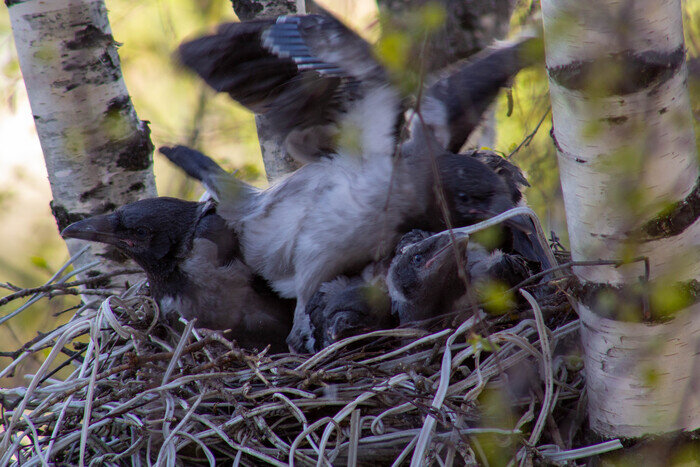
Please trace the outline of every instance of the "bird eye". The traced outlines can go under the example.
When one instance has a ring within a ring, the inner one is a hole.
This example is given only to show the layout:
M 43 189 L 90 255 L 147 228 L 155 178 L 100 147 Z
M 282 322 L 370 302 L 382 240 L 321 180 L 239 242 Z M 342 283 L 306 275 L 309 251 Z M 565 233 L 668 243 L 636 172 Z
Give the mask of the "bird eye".
M 412 260 L 413 264 L 417 265 L 422 263 L 423 261 L 423 255 L 419 254 L 417 254 L 413 256 Z
M 457 193 L 457 196 L 459 200 L 464 201 L 469 199 L 469 196 L 464 192 L 461 191 Z
M 143 237 L 147 236 L 148 234 L 148 230 L 144 227 L 139 227 L 135 229 L 135 232 L 138 236 Z

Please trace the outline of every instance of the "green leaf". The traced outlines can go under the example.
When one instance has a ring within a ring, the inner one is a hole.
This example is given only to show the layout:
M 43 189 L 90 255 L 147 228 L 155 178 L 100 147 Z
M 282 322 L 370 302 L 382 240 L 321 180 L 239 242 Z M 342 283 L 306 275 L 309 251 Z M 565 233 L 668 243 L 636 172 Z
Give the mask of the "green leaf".
M 30 259 L 31 264 L 41 269 L 49 271 L 51 270 L 45 258 L 38 256 L 31 256 Z

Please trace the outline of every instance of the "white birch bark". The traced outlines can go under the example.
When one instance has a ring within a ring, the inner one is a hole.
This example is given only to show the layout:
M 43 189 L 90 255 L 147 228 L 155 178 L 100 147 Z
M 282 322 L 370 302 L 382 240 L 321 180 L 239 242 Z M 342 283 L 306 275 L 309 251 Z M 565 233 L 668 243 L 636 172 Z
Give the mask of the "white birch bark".
M 269 128 L 269 124 L 265 115 L 256 115 L 255 118 L 258 137 L 267 178 L 269 181 L 274 180 L 285 174 L 293 171 L 300 167 L 299 163 L 294 160 L 287 152 L 283 141 L 273 136 L 274 134 Z M 232 0 L 233 9 L 240 20 L 245 21 L 256 18 L 275 17 L 288 14 L 306 14 L 305 0 Z
M 152 165 L 152 146 L 147 125 L 137 118 L 122 77 L 116 43 L 112 36 L 103 0 L 56 0 L 52 1 L 10 1 L 8 5 L 19 60 L 46 163 L 53 199 L 51 206 L 60 230 L 73 222 L 89 216 L 111 211 L 123 204 L 156 194 Z M 92 244 L 90 251 L 77 262 L 76 268 L 97 259 L 101 262 L 94 271 L 105 272 L 135 266 L 111 246 Z M 68 240 L 69 251 L 73 254 L 86 243 L 78 240 Z
M 651 284 L 642 283 L 642 297 L 660 282 L 689 285 L 700 278 L 699 174 L 687 84 L 680 0 L 651 0 L 582 2 L 578 0 L 542 0 L 546 51 L 554 129 L 573 260 L 613 260 L 644 256 L 648 258 Z M 591 428 L 604 435 L 629 437 L 700 427 L 700 306 L 696 303 L 676 313 L 673 319 L 661 325 L 618 321 L 621 309 L 635 310 L 640 320 L 642 313 L 622 292 L 646 275 L 643 261 L 620 266 L 577 267 L 574 271 L 583 285 L 577 299 L 581 317 Z M 603 288 L 617 293 L 616 316 L 601 316 L 604 306 L 594 290 Z

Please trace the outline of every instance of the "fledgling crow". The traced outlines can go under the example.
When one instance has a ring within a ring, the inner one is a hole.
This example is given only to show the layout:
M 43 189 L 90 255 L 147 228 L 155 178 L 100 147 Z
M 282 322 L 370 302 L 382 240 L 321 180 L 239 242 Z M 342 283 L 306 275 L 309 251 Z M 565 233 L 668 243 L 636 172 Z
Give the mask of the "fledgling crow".
M 391 85 L 382 66 L 374 59 L 369 45 L 334 18 L 324 15 L 291 16 L 222 25 L 216 33 L 180 45 L 179 53 L 182 63 L 196 72 L 215 90 L 227 93 L 253 111 L 266 115 L 277 137 L 310 162 L 262 191 L 241 190 L 229 177 L 226 188 L 212 187 L 221 207 L 220 213 L 239 235 L 244 261 L 265 278 L 282 297 L 297 298 L 294 327 L 287 341 L 295 352 L 314 348 L 306 305 L 322 283 L 360 268 L 373 259 L 389 254 L 402 234 L 439 216 L 433 188 L 432 157 L 438 158 L 464 141 L 501 86 L 525 64 L 522 41 L 491 50 L 428 87 L 420 104 L 421 112 L 407 116 L 407 132 L 402 132 L 404 112 L 400 91 Z M 487 194 L 470 192 L 482 186 L 465 187 L 486 217 L 514 206 L 507 189 L 497 175 L 480 161 L 470 161 L 470 178 L 494 182 Z M 207 166 L 194 164 L 196 178 L 221 182 L 220 174 L 212 176 Z M 179 147 L 165 154 L 178 165 Z M 306 134 L 319 134 L 318 142 L 309 142 Z
M 349 278 L 345 276 L 341 276 L 331 281 L 323 283 L 307 304 L 306 311 L 310 320 L 315 352 L 335 342 L 351 336 L 376 330 L 394 328 L 399 324 L 397 316 L 392 313 L 392 306 L 390 297 L 386 289 L 385 276 L 375 277 L 368 280 L 360 276 Z
M 123 206 L 110 214 L 98 215 L 74 223 L 63 229 L 62 236 L 114 245 L 143 268 L 147 276 L 152 294 L 164 314 L 176 313 L 188 319 L 197 319 L 197 326 L 219 330 L 231 329 L 231 335 L 243 347 L 260 349 L 269 344 L 274 352 L 287 352 L 285 340 L 291 328 L 294 305 L 293 300 L 282 299 L 273 292 L 263 278 L 257 275 L 242 261 L 237 235 L 217 212 L 216 202 L 198 203 L 163 197 L 137 201 Z
M 457 244 L 453 244 L 450 236 L 443 233 L 435 235 L 422 231 L 415 230 L 405 235 L 397 247 L 396 255 L 392 261 L 387 276 L 387 285 L 392 301 L 393 308 L 401 324 L 426 320 L 469 305 L 466 287 L 468 283 L 475 298 L 484 287 L 497 282 L 509 287 L 513 287 L 532 275 L 527 260 L 520 255 L 503 253 L 499 250 L 489 251 L 477 243 L 472 241 L 464 248 L 464 240 L 468 241 L 468 236 L 456 233 Z M 467 283 L 459 275 L 460 264 L 455 253 L 455 247 L 467 274 Z
M 493 212 L 484 212 L 478 208 L 478 202 L 464 187 L 477 182 L 480 186 L 471 191 L 485 197 L 493 187 L 487 186 L 492 182 L 475 179 L 463 159 L 468 158 L 477 160 L 488 166 L 501 180 L 509 192 L 512 206 L 525 205 L 522 189 L 530 186 L 522 171 L 516 166 L 503 157 L 492 151 L 480 149 L 459 154 L 442 156 L 439 160 L 440 177 L 445 195 L 451 220 L 453 226 L 465 226 L 478 222 L 491 215 L 498 214 Z M 535 226 L 529 218 L 518 216 L 511 222 L 507 222 L 498 227 L 501 237 L 495 246 L 507 253 L 514 253 L 522 256 L 531 262 L 536 271 L 548 269 L 556 265 L 551 263 L 551 256 L 546 253 L 537 238 Z M 442 218 L 437 218 L 435 223 L 428 228 L 432 231 L 441 231 L 447 227 Z

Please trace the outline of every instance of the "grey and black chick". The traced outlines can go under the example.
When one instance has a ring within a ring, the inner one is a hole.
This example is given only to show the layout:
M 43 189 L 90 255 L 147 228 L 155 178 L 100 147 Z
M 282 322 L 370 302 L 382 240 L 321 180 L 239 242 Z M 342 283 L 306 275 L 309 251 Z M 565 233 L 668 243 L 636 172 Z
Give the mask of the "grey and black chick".
M 323 283 L 343 274 L 352 274 L 378 257 L 391 257 L 386 248 L 394 246 L 406 229 L 431 223 L 439 209 L 433 197 L 426 194 L 422 201 L 415 200 L 416 193 L 393 191 L 386 211 L 382 209 L 387 198 L 378 197 L 383 191 L 362 185 L 374 197 L 363 202 L 363 193 L 354 194 L 347 177 L 359 183 L 368 183 L 366 179 L 352 177 L 354 171 L 336 179 L 341 186 L 330 185 L 331 180 L 321 178 L 322 172 L 312 172 L 305 177 L 305 170 L 320 169 L 317 162 L 308 164 L 267 190 L 257 191 L 228 174 L 205 155 L 183 146 L 160 149 L 170 160 L 203 183 L 219 203 L 218 212 L 242 240 L 241 259 L 247 264 L 257 265 L 257 271 L 272 282 L 273 287 L 284 296 L 294 297 L 294 290 L 284 289 L 299 282 L 274 281 L 282 261 L 288 261 L 299 273 L 291 276 L 290 280 L 303 281 L 295 312 L 295 323 L 299 316 L 304 324 L 303 331 L 291 334 L 290 345 L 295 351 L 312 351 L 319 348 L 314 330 L 329 327 L 312 324 L 308 301 Z M 508 190 L 501 178 L 485 165 L 472 158 L 461 156 L 461 165 L 469 167 L 468 173 L 477 180 L 461 188 L 471 197 L 470 204 L 486 218 L 513 207 Z M 406 181 L 403 190 L 417 186 Z M 303 306 L 301 310 L 299 297 L 304 297 Z M 475 221 L 484 218 L 476 214 Z M 364 327 L 371 330 L 374 323 Z
M 510 288 L 530 277 L 532 273 L 525 258 L 519 255 L 504 253 L 499 250 L 490 251 L 473 241 L 469 242 L 469 237 L 456 233 L 456 242 L 452 242 L 452 237 L 446 232 L 435 234 L 416 230 L 404 236 L 398 246 L 387 275 L 387 285 L 392 301 L 392 306 L 401 324 L 421 321 L 433 318 L 468 305 L 467 283 L 471 289 L 470 293 L 477 297 L 481 288 L 495 282 L 500 283 Z M 460 276 L 460 265 L 466 274 L 467 282 Z
M 510 206 L 525 206 L 525 201 L 522 189 L 530 186 L 521 169 L 495 152 L 487 150 L 472 150 L 461 154 L 445 155 L 438 160 L 441 181 L 452 226 L 464 226 L 472 224 L 499 213 L 485 211 L 490 208 L 479 201 L 483 198 L 489 198 L 491 190 L 500 189 L 490 180 L 483 180 L 474 178 L 464 158 L 474 159 L 488 166 L 499 178 L 510 194 Z M 556 266 L 536 237 L 536 228 L 530 219 L 524 216 L 518 216 L 511 221 L 507 221 L 491 230 L 498 238 L 492 246 L 500 249 L 505 252 L 521 255 L 531 262 L 532 268 L 537 272 Z M 432 231 L 442 231 L 448 227 L 441 216 L 428 229 Z M 470 191 L 464 188 L 471 187 Z
M 341 276 L 331 281 L 323 283 L 319 289 L 311 298 L 306 308 L 306 312 L 309 316 L 314 340 L 314 350 L 317 351 L 347 337 L 382 329 L 390 329 L 399 325 L 398 318 L 392 311 L 392 304 L 383 277 L 368 279 L 359 276 L 351 277 Z
M 423 94 L 421 118 L 408 118 L 407 139 L 399 140 L 404 119 L 403 96 L 390 82 L 384 68 L 374 59 L 370 45 L 330 15 L 291 16 L 222 25 L 216 33 L 180 45 L 180 60 L 218 91 L 225 92 L 253 111 L 266 115 L 276 138 L 286 142 L 289 150 L 308 163 L 264 190 L 252 190 L 202 164 L 190 164 L 188 173 L 208 184 L 220 206 L 219 212 L 239 236 L 243 261 L 265 278 L 282 297 L 297 298 L 293 329 L 287 341 L 294 351 L 309 351 L 315 347 L 306 305 L 321 284 L 349 271 L 358 271 L 375 258 L 388 256 L 403 233 L 440 215 L 435 199 L 431 157 L 439 157 L 463 142 L 498 91 L 527 61 L 523 56 L 524 41 L 493 49 L 435 82 Z M 484 164 L 474 159 L 470 164 L 470 178 L 495 182 L 489 193 L 471 193 L 486 218 L 514 206 L 509 193 L 497 175 Z M 180 147 L 161 151 L 180 166 L 188 154 Z M 324 135 L 315 143 L 305 136 L 310 133 Z
M 295 301 L 280 298 L 263 279 L 242 262 L 238 237 L 217 212 L 217 205 L 213 202 L 198 203 L 165 197 L 138 201 L 121 207 L 111 214 L 97 215 L 74 223 L 63 229 L 62 236 L 113 245 L 136 262 L 145 271 L 152 295 L 166 315 L 174 313 L 190 320 L 196 318 L 198 327 L 222 330 L 231 329 L 231 336 L 243 347 L 261 349 L 269 344 L 274 352 L 287 352 L 285 340 L 291 328 Z

